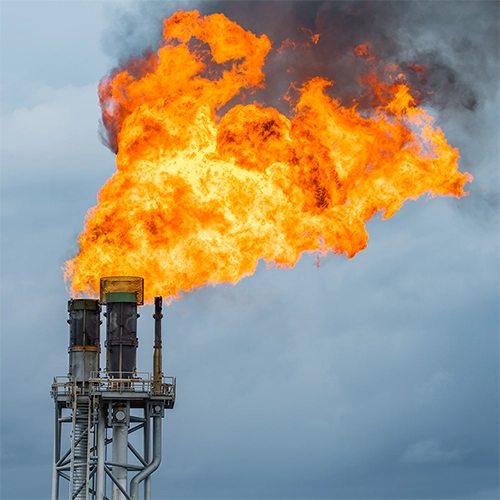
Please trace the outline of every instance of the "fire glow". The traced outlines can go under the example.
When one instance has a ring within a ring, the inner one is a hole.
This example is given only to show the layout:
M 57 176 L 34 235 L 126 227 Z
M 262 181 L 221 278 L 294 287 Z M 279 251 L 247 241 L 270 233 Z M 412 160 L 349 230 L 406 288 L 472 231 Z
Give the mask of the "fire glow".
M 221 116 L 216 113 L 232 99 L 264 86 L 263 65 L 272 45 L 266 35 L 256 36 L 220 14 L 202 16 L 197 12 L 178 12 L 164 22 L 163 39 L 156 54 L 132 60 L 127 68 L 116 70 L 102 80 L 99 89 L 103 120 L 116 153 L 117 171 L 100 190 L 97 206 L 89 209 L 76 258 L 66 262 L 65 275 L 73 296 L 97 296 L 99 276 L 138 275 L 145 278 L 145 300 L 150 303 L 157 294 L 170 299 L 181 297 L 179 293 L 209 284 L 234 283 L 254 273 L 260 258 L 269 266 L 293 267 L 304 252 L 345 254 L 350 258 L 367 246 L 368 234 L 364 224 L 380 211 L 385 219 L 393 216 L 407 199 L 417 199 L 421 194 L 463 196 L 465 183 L 473 180 L 470 174 L 458 172 L 458 151 L 450 146 L 427 112 L 419 107 L 401 71 L 388 66 L 386 82 L 370 72 L 362 81 L 375 103 L 370 112 L 358 110 L 356 104 L 343 106 L 328 93 L 335 94 L 335 83 L 318 76 L 300 84 L 298 100 L 291 106 L 290 119 L 273 108 L 257 104 L 236 104 Z M 368 44 L 352 48 L 352 59 L 372 60 Z

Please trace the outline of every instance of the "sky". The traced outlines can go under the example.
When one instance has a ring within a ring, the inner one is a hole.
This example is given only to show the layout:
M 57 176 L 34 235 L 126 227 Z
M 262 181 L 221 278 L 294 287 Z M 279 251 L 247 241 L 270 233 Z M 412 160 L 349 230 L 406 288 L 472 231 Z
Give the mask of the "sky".
M 164 416 L 163 463 L 151 480 L 155 499 L 499 499 L 499 193 L 499 2 L 201 2 L 3 1 L 0 5 L 1 40 L 1 492 L 1 499 L 45 499 L 50 497 L 53 439 L 53 402 L 49 393 L 53 378 L 68 371 L 67 293 L 61 268 L 76 252 L 86 210 L 95 205 L 98 191 L 115 170 L 114 155 L 99 139 L 98 81 L 122 59 L 156 45 L 162 20 L 177 8 L 198 6 L 204 12 L 224 11 L 246 29 L 266 33 L 276 47 L 301 26 L 313 29 L 320 18 L 326 33 L 339 38 L 339 51 L 364 35 L 380 45 L 395 62 L 411 60 L 429 67 L 428 84 L 436 93 L 426 105 L 451 144 L 460 150 L 460 169 L 475 176 L 466 199 L 424 197 L 409 202 L 389 221 L 377 215 L 366 225 L 370 236 L 368 248 L 351 259 L 329 254 L 317 269 L 315 256 L 304 255 L 293 269 L 267 269 L 261 261 L 254 275 L 233 286 L 206 287 L 188 294 L 164 309 L 164 373 L 177 376 L 177 405 Z M 348 71 L 334 58 L 335 50 L 312 61 L 278 61 L 271 53 L 266 99 L 284 86 L 280 70 L 294 62 L 303 78 L 322 72 L 341 81 Z M 152 371 L 153 308 L 145 306 L 139 321 L 138 371 Z M 344 15 L 348 10 L 361 12 L 353 19 Z

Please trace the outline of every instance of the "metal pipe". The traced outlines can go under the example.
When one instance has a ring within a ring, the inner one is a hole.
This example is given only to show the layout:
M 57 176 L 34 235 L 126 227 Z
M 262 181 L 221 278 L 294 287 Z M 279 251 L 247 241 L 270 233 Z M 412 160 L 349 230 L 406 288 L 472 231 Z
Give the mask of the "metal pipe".
M 130 450 L 134 455 L 142 464 L 143 466 L 147 466 L 148 463 L 140 454 L 130 442 L 128 443 L 128 447 Z M 140 467 L 138 467 L 138 469 L 143 469 Z
M 96 491 L 96 500 L 103 500 L 105 494 L 104 490 L 105 484 L 105 474 L 104 470 L 105 454 L 105 416 L 104 414 L 105 410 L 103 405 L 100 405 L 98 409 L 97 443 L 97 452 Z
M 53 468 L 52 479 L 52 493 L 51 500 L 58 500 L 59 496 L 59 472 L 57 468 L 57 465 L 60 460 L 60 439 L 61 425 L 59 421 L 61 411 L 58 406 L 57 402 L 55 402 L 55 419 L 54 454 Z
M 128 447 L 128 407 L 116 407 L 114 416 L 113 427 L 112 462 L 116 464 L 123 464 L 123 466 L 112 465 L 112 470 L 117 484 L 113 485 L 112 494 L 112 500 L 125 500 L 125 496 L 117 485 L 118 483 L 126 492 L 127 488 L 127 475 Z
M 139 483 L 151 475 L 160 466 L 162 455 L 162 421 L 161 416 L 153 416 L 153 459 L 149 465 L 143 469 L 140 473 L 133 477 L 130 486 L 130 497 L 134 500 L 138 500 L 138 487 Z
M 158 297 L 155 297 L 155 312 L 153 316 L 155 320 L 155 341 L 154 345 L 153 368 L 153 393 L 158 395 L 161 394 L 162 375 L 163 377 L 162 368 L 162 346 L 161 323 L 161 319 L 163 318 L 162 311 L 162 296 Z
M 151 408 L 149 404 L 144 407 L 144 414 L 147 425 L 144 426 L 144 432 L 143 436 L 144 440 L 144 457 L 146 462 L 145 466 L 150 462 L 151 458 L 150 454 L 151 442 L 151 421 L 150 412 Z M 151 500 L 151 475 L 145 479 L 144 484 L 144 500 Z
M 105 466 L 105 470 L 108 476 L 114 484 L 119 489 L 122 494 L 124 499 L 128 500 L 132 500 L 130 496 L 120 483 L 117 480 L 113 474 L 112 470 L 106 465 Z

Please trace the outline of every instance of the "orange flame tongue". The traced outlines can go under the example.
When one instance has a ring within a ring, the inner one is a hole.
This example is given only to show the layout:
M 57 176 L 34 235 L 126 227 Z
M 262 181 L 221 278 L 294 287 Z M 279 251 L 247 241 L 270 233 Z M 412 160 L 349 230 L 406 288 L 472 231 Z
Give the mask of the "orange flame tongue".
M 101 82 L 100 91 L 104 122 L 110 131 L 117 131 L 117 171 L 99 192 L 99 204 L 88 212 L 78 255 L 66 263 L 65 278 L 71 282 L 71 293 L 95 295 L 101 275 L 138 275 L 145 278 L 145 299 L 151 301 L 155 295 L 178 299 L 179 293 L 211 283 L 235 282 L 253 273 L 261 257 L 270 265 L 293 267 L 303 252 L 346 253 L 350 258 L 366 247 L 368 238 L 364 223 L 376 213 L 384 210 L 384 219 L 392 216 L 408 198 L 415 199 L 427 191 L 433 195 L 464 196 L 463 185 L 473 177 L 457 171 L 458 151 L 448 145 L 441 130 L 432 126 L 432 119 L 416 105 L 405 83 L 384 84 L 368 77 L 374 94 L 386 96 L 371 116 L 361 116 L 355 107 L 345 108 L 324 92 L 331 83 L 319 77 L 304 83 L 291 120 L 272 108 L 237 104 L 218 121 L 215 112 L 243 89 L 261 86 L 263 62 L 272 45 L 264 34 L 259 38 L 219 14 L 203 17 L 196 12 L 177 12 L 165 22 L 164 41 L 156 56 L 134 61 L 127 70 L 117 71 Z M 209 54 L 220 67 L 216 75 L 211 61 L 204 62 Z

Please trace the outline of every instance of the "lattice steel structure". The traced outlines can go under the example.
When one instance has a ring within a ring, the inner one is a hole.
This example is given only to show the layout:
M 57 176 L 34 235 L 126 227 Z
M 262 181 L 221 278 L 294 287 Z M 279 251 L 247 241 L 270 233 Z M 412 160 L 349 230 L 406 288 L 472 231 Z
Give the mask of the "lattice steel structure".
M 52 487 L 52 500 L 60 500 L 62 487 L 61 477 L 69 483 L 69 500 L 138 500 L 141 482 L 144 500 L 151 500 L 151 474 L 160 466 L 162 446 L 162 421 L 164 410 L 173 408 L 176 394 L 176 377 L 164 377 L 162 371 L 161 323 L 162 313 L 162 297 L 155 297 L 155 338 L 152 374 L 136 371 L 137 333 L 137 306 L 143 304 L 143 279 L 135 277 L 112 277 L 101 279 L 101 301 L 86 299 L 71 299 L 68 306 L 70 330 L 69 371 L 67 376 L 54 378 L 51 394 L 55 402 L 55 430 Z M 102 304 L 106 304 L 106 370 L 100 370 L 100 313 Z

